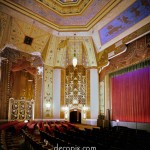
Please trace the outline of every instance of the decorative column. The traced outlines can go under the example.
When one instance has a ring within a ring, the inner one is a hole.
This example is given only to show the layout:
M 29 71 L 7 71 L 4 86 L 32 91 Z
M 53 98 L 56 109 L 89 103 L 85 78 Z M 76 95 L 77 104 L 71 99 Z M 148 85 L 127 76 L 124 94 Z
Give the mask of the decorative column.
M 98 70 L 96 69 L 90 69 L 90 105 L 91 119 L 89 119 L 89 123 L 88 124 L 96 125 L 97 124 L 97 120 L 99 111 L 99 101 L 98 103 L 99 99 L 99 87 L 98 74 Z M 88 122 L 88 119 L 87 120 Z
M 60 107 L 61 93 L 61 69 L 54 69 L 53 76 L 53 118 L 56 119 L 60 119 L 60 110 L 61 112 Z
M 44 68 L 44 94 L 43 109 L 43 119 L 48 119 L 53 117 L 53 68 L 49 67 L 51 66 L 45 65 Z

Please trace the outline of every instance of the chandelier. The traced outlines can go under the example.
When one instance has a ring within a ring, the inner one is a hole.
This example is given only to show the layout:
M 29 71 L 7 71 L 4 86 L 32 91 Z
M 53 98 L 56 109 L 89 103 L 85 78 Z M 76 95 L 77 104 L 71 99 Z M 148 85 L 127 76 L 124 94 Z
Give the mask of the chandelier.
M 76 67 L 77 63 L 77 60 L 75 47 L 75 35 L 77 34 L 74 34 L 74 56 L 72 62 L 74 67 Z

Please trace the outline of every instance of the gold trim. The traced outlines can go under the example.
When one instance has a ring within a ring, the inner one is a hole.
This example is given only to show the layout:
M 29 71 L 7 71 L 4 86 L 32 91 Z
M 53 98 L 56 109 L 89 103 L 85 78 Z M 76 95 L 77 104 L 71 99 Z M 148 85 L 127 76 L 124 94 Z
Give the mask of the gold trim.
M 90 91 L 90 87 L 91 89 L 90 84 L 90 70 L 86 70 L 86 78 L 87 76 L 86 83 L 86 103 L 89 108 L 91 106 L 90 93 L 91 95 Z M 91 110 L 87 111 L 87 119 L 90 119 L 91 117 L 91 111 L 89 111 Z
M 86 25 L 88 29 L 88 30 L 92 28 L 97 22 L 98 24 L 98 20 L 99 21 L 110 11 L 118 4 L 122 1 L 120 0 L 113 0 L 111 1 L 105 6 L 104 7 L 93 19 L 92 17 L 92 20 L 87 23 L 89 24 Z
M 60 69 L 65 70 L 67 68 L 64 67 L 56 66 L 52 68 L 55 69 Z
M 38 0 L 36 0 L 37 2 L 43 5 L 52 11 L 56 13 L 61 16 L 68 16 L 81 15 L 85 10 L 91 3 L 93 0 L 90 0 L 85 7 L 84 6 L 80 12 L 69 13 L 63 14 L 57 10 L 52 9 L 52 7 L 48 6 L 44 3 Z M 68 6 L 72 7 L 72 5 L 65 5 L 67 6 L 60 5 L 63 7 L 68 7 Z M 78 6 L 77 4 L 76 8 Z M 61 8 L 64 9 L 66 8 Z M 80 1 L 80 3 L 81 3 L 81 2 Z
M 61 108 L 65 105 L 65 70 L 61 70 L 61 91 L 60 96 L 61 94 L 60 105 L 60 118 L 63 119 L 64 117 L 64 113 Z
M 86 69 L 98 69 L 98 67 L 96 66 L 89 66 L 91 67 L 86 67 Z
M 121 1 L 122 0 L 113 0 L 108 3 L 102 10 L 103 11 L 101 11 L 90 21 L 89 22 L 89 23 L 85 25 L 73 26 L 68 26 L 56 25 L 56 24 L 49 21 L 43 17 L 40 16 L 19 5 L 7 0 L 1 0 L 1 3 L 21 13 L 36 20 L 45 25 L 60 32 L 66 32 L 73 31 L 71 32 L 78 31 L 87 31 L 89 30 L 101 19 Z
M 75 5 L 79 5 L 79 2 L 80 4 L 82 0 L 78 0 L 75 2 L 68 2 L 64 3 L 59 0 L 56 0 L 56 3 L 61 5 L 64 6 L 62 5 L 72 6 L 72 4 Z

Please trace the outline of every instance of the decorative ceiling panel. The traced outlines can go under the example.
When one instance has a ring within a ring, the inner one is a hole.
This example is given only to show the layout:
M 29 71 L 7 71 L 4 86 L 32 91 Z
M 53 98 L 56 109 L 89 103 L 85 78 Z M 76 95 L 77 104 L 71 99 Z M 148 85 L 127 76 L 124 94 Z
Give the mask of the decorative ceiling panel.
M 67 3 L 74 2 L 78 2 L 82 0 L 57 0 L 58 2 Z
M 101 29 L 99 30 L 100 40 L 101 38 L 101 43 L 102 45 L 109 41 L 123 32 L 132 26 L 140 21 L 146 17 L 150 15 L 150 0 L 138 0 L 129 7 L 118 16 Z
M 73 3 L 74 2 L 72 0 L 66 1 L 62 0 L 64 1 L 48 0 L 35 0 L 38 2 L 42 4 L 51 10 L 59 14 L 60 15 L 72 15 L 81 14 L 92 1 L 93 0 L 81 0 L 77 2 L 79 3 Z M 73 2 L 71 3 L 69 2 Z
M 87 63 L 88 61 L 87 65 L 90 66 L 97 66 L 96 55 L 96 53 L 94 47 L 93 42 L 91 38 L 92 37 L 88 37 L 86 38 L 85 38 L 83 42 L 86 49 L 87 56 L 88 60 Z
M 48 51 L 46 55 L 45 63 L 50 66 L 54 66 L 54 61 L 56 58 L 55 59 L 56 51 L 56 47 L 57 45 L 56 44 L 58 40 L 58 38 L 57 37 L 52 35 L 48 46 Z
M 75 13 L 74 15 L 69 15 L 71 13 L 63 8 L 63 12 L 64 10 L 66 14 L 67 11 L 70 13 L 68 15 L 62 15 L 59 14 L 49 8 L 48 6 L 41 4 L 44 1 L 48 3 L 51 3 L 53 0 L 48 1 L 44 0 L 43 1 L 39 3 L 39 0 L 28 0 L 24 1 L 20 0 L 2 0 L 1 2 L 5 5 L 14 9 L 34 19 L 39 21 L 44 24 L 51 27 L 56 30 L 61 31 L 68 31 L 72 29 L 79 30 L 88 30 L 99 21 L 111 10 L 119 3 L 120 3 L 121 0 L 91 0 L 93 1 L 88 0 L 84 0 L 77 2 L 78 7 L 78 10 L 82 10 L 81 6 L 82 7 L 86 8 L 82 14 L 81 12 L 79 16 Z M 58 6 L 58 1 L 56 1 L 54 5 L 50 5 L 51 7 Z M 73 4 L 72 3 L 69 7 L 73 6 Z M 88 2 L 90 3 L 86 4 L 84 4 Z M 71 7 L 71 11 L 73 10 Z M 79 2 L 80 5 L 78 5 Z M 64 6 L 67 7 L 69 6 Z
M 41 53 L 43 50 L 46 44 L 47 43 L 50 36 L 50 34 L 36 27 L 31 24 L 26 23 L 20 20 L 16 19 L 13 18 L 12 21 L 10 28 L 9 43 L 13 44 L 15 46 L 21 50 L 29 53 L 37 51 Z M 28 40 L 26 44 L 25 43 L 25 38 L 26 36 L 32 39 L 32 40 L 31 44 L 27 44 L 28 42 Z

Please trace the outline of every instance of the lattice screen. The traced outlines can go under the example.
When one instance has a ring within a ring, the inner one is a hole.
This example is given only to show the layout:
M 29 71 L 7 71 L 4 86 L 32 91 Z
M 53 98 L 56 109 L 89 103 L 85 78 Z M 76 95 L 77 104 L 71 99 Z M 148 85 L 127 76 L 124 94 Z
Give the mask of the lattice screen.
M 72 66 L 68 66 L 66 69 L 65 87 L 65 99 L 66 105 L 70 105 L 69 106 L 73 105 L 74 106 L 79 104 L 84 105 L 85 105 L 86 101 L 86 69 L 82 66 L 78 66 L 75 68 L 71 65 Z
M 9 103 L 9 120 L 30 120 L 34 119 L 34 101 L 28 101 L 24 99 L 20 100 L 15 100 L 12 98 L 10 98 Z

